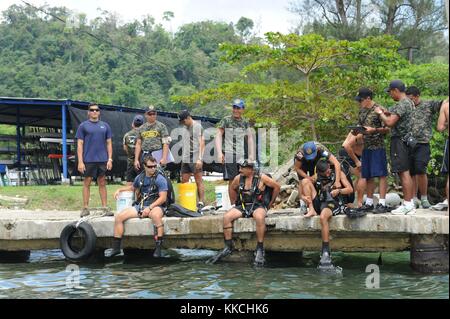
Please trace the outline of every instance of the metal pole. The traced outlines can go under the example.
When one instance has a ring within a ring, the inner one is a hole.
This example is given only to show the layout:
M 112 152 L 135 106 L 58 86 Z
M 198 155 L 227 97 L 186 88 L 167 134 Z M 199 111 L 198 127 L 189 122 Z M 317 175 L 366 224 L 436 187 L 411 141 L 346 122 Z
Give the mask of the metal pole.
M 18 106 L 17 105 L 16 112 L 16 148 L 17 152 L 16 154 L 17 158 L 18 174 L 18 186 L 21 185 L 21 139 L 20 120 L 20 110 Z
M 62 154 L 63 152 L 62 160 L 63 170 L 62 183 L 66 182 L 68 178 L 67 156 L 67 122 L 66 115 L 67 107 L 69 104 L 66 100 L 62 105 Z

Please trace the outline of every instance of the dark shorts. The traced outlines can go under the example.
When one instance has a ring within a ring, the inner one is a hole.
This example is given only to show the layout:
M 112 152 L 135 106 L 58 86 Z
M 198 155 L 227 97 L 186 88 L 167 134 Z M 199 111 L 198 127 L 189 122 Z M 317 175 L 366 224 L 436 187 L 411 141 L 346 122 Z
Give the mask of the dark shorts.
M 329 203 L 325 203 L 320 201 L 318 194 L 313 200 L 313 205 L 314 209 L 319 216 L 324 208 L 330 208 L 332 212 L 333 215 L 339 214 L 340 210 L 339 202 L 336 201 L 329 206 Z
M 224 166 L 223 178 L 225 181 L 232 180 L 239 174 L 239 166 L 237 162 L 232 162 L 234 163 L 225 163 Z
M 315 175 L 315 166 L 316 166 L 314 162 L 310 162 L 312 163 L 307 163 L 306 166 L 303 162 L 301 168 L 301 169 L 306 175 L 313 176 Z M 299 179 L 299 180 L 303 180 L 305 178 L 297 174 Z M 295 162 L 296 158 L 295 160 L 294 158 L 294 164 Z
M 91 177 L 95 179 L 95 178 L 105 176 L 107 171 L 106 162 L 95 162 L 91 163 L 85 163 L 85 167 L 86 169 L 84 175 L 84 177 Z
M 427 167 L 429 162 L 431 158 L 430 144 L 426 143 L 427 144 L 417 144 L 415 148 L 411 151 L 410 162 L 410 172 L 411 176 L 427 174 Z
M 130 161 L 131 160 L 127 160 L 126 180 L 126 182 L 133 182 L 139 173 L 139 172 L 135 170 L 134 164 L 134 160 Z
M 341 162 L 342 167 L 345 169 L 349 169 L 350 167 L 355 168 L 356 168 L 356 164 L 353 160 L 348 154 L 345 149 L 341 148 L 339 151 L 339 158 Z M 355 154 L 359 161 L 360 159 L 361 161 L 361 156 L 359 156 Z
M 253 205 L 253 209 L 251 209 L 252 207 L 252 203 L 248 204 L 245 204 L 245 209 L 248 213 L 247 215 L 244 209 L 241 205 L 236 205 L 235 208 L 239 210 L 242 214 L 244 218 L 248 218 L 253 217 L 253 212 L 257 210 L 259 208 L 263 208 L 265 211 L 267 217 L 267 211 L 266 207 L 262 204 L 260 203 L 256 203 Z
M 411 153 L 410 149 L 402 139 L 398 137 L 392 137 L 391 140 L 391 146 L 390 151 L 391 163 L 392 173 L 401 173 L 410 170 L 411 157 Z
M 362 154 L 361 163 L 361 174 L 362 178 L 369 179 L 377 177 L 384 177 L 388 175 L 387 164 L 387 158 L 385 149 L 379 149 L 373 150 L 365 149 Z
M 195 163 L 182 163 L 181 166 L 181 174 L 191 174 L 202 173 L 203 171 L 203 169 L 197 170 L 196 165 Z
M 442 163 L 441 173 L 446 174 L 448 174 L 448 159 L 449 161 L 448 148 L 449 140 L 447 139 L 445 146 L 444 154 L 443 165 Z
M 136 211 L 138 214 L 138 215 L 142 214 L 143 209 L 144 209 L 149 206 L 144 206 L 142 210 L 140 209 L 140 205 L 138 204 L 134 205 L 133 206 L 133 207 Z M 167 212 L 167 207 L 165 206 L 156 206 L 161 208 L 163 212 L 163 216 L 165 216 Z

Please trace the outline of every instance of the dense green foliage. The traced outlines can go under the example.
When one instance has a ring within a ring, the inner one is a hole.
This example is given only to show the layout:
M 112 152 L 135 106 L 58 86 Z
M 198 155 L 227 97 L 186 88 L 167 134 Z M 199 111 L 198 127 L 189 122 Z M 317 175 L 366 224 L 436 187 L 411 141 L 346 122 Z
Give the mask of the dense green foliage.
M 67 98 L 134 107 L 141 107 L 151 103 L 168 110 L 175 110 L 180 106 L 171 104 L 169 98 L 173 95 L 185 95 L 225 82 L 230 81 L 238 75 L 237 68 L 220 62 L 218 48 L 221 42 L 241 43 L 252 27 L 251 20 L 241 18 L 238 30 L 231 24 L 207 21 L 183 25 L 175 34 L 169 33 L 151 17 L 130 23 L 120 24 L 117 17 L 106 12 L 89 23 L 84 16 L 76 17 L 77 24 L 65 23 L 57 19 L 67 20 L 70 16 L 67 8 L 45 8 L 43 12 L 31 7 L 13 5 L 3 12 L 0 24 L 0 96 L 34 97 L 47 98 Z M 201 109 L 203 115 L 220 115 L 223 110 L 218 104 L 216 108 Z

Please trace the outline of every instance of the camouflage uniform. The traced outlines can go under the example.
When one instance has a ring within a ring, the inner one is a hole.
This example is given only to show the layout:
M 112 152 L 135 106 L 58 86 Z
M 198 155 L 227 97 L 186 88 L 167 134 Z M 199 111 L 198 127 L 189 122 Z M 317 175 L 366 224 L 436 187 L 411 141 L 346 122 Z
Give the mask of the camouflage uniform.
M 379 133 L 368 135 L 364 135 L 364 149 L 361 158 L 361 174 L 364 179 L 370 179 L 378 177 L 384 177 L 388 175 L 387 166 L 387 159 L 384 141 L 384 134 Z M 382 107 L 376 103 L 372 108 L 361 108 L 358 117 L 359 123 L 360 125 L 375 128 L 384 128 L 384 124 L 374 110 L 377 106 Z
M 384 124 L 374 110 L 377 106 L 382 107 L 377 104 L 375 104 L 372 108 L 368 109 L 369 108 L 361 108 L 359 112 L 358 119 L 359 125 L 366 126 L 374 128 L 383 128 Z M 384 135 L 380 133 L 369 135 L 364 135 L 364 149 L 374 150 L 378 149 L 385 148 L 384 139 Z
M 415 107 L 412 119 L 412 132 L 418 143 L 429 143 L 432 137 L 433 132 L 432 130 L 433 120 L 433 116 L 437 113 L 439 113 L 442 101 L 422 101 Z
M 132 182 L 137 175 L 137 171 L 136 173 L 134 166 L 135 150 L 136 141 L 138 136 L 138 129 L 132 129 L 124 135 L 123 140 L 123 145 L 125 145 L 127 149 L 127 165 L 126 178 L 127 182 Z
M 250 124 L 246 119 L 242 118 L 238 120 L 231 116 L 226 116 L 218 123 L 217 128 L 221 128 L 224 129 L 224 137 L 222 140 L 222 151 L 225 155 L 224 180 L 231 180 L 239 174 L 238 165 L 239 161 L 245 157 L 245 142 Z
M 141 126 L 138 130 L 139 135 L 138 136 L 142 141 L 141 147 L 143 152 L 152 152 L 157 150 L 161 150 L 163 147 L 162 139 L 168 137 L 169 135 L 166 125 L 158 121 L 151 124 L 147 122 Z
M 390 152 L 392 172 L 395 173 L 399 173 L 409 171 L 411 167 L 411 159 L 412 155 L 410 149 L 402 139 L 409 133 L 411 132 L 412 116 L 415 108 L 414 104 L 408 97 L 397 102 L 389 111 L 393 114 L 397 114 L 400 118 L 391 131 L 391 147 Z
M 390 112 L 399 116 L 400 118 L 393 128 L 392 127 L 391 134 L 392 138 L 397 137 L 402 138 L 411 131 L 412 117 L 413 112 L 415 107 L 413 102 L 408 98 L 398 101 L 394 106 L 389 109 Z
M 245 154 L 244 148 L 242 143 L 240 144 L 237 142 L 243 141 L 247 135 L 247 130 L 250 126 L 249 122 L 246 119 L 242 118 L 239 121 L 232 116 L 226 116 L 218 123 L 217 127 L 225 130 L 225 136 L 222 143 L 223 152 L 241 155 Z
M 433 133 L 432 129 L 433 121 L 433 116 L 440 111 L 441 101 L 422 101 L 417 105 L 415 106 L 411 121 L 412 125 L 411 132 L 416 139 L 418 144 L 411 152 L 410 169 L 410 174 L 413 176 L 426 174 L 428 164 L 431 158 L 430 142 Z

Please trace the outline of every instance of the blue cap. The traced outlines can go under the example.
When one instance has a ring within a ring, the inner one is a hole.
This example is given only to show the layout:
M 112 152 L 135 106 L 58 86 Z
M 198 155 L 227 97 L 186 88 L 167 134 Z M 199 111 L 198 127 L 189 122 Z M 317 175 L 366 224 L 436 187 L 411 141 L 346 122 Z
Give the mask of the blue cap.
M 137 127 L 141 126 L 144 122 L 144 117 L 141 115 L 136 115 L 134 118 L 133 123 L 135 127 Z
M 245 108 L 245 104 L 244 100 L 240 99 L 235 99 L 233 102 L 232 106 L 235 107 L 237 107 L 243 109 Z
M 303 154 L 306 160 L 309 161 L 314 159 L 317 155 L 317 149 L 316 144 L 312 141 L 308 142 L 306 142 L 303 147 Z

